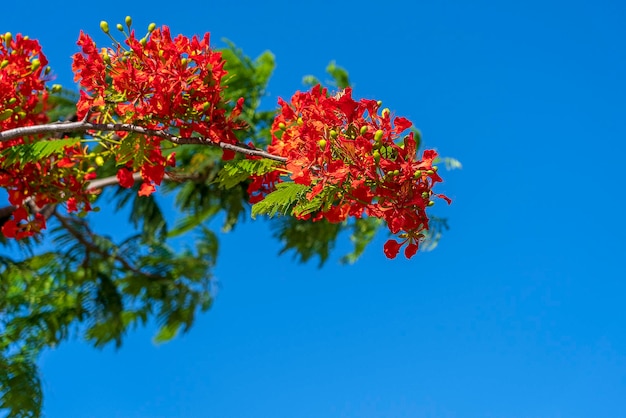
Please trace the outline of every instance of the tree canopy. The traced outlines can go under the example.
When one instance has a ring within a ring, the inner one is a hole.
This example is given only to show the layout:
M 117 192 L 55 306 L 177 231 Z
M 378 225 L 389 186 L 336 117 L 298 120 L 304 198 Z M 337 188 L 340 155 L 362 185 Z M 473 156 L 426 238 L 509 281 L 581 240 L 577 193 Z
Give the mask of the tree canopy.
M 452 158 L 441 158 L 432 150 L 419 151 L 422 138 L 411 122 L 383 107 L 380 101 L 353 98 L 347 71 L 333 63 L 326 68 L 335 83 L 324 87 L 314 76 L 304 76 L 305 91 L 295 93 L 291 100 L 279 100 L 278 109 L 259 108 L 276 62 L 270 51 L 252 59 L 232 44 L 218 51 L 210 47 L 208 33 L 203 37 L 172 36 L 167 27 L 150 26 L 144 37 L 137 37 L 128 16 L 115 37 L 105 21 L 100 28 L 111 37 L 111 45 L 100 50 L 89 36 L 81 32 L 73 66 L 79 93 L 52 84 L 46 58 L 35 39 L 7 33 L 0 37 L 0 185 L 6 192 L 7 205 L 0 208 L 1 242 L 4 249 L 0 257 L 0 407 L 15 417 L 40 415 L 43 398 L 35 361 L 43 348 L 54 347 L 72 335 L 82 335 L 92 346 L 121 345 L 126 332 L 155 318 L 160 327 L 154 340 L 162 343 L 189 329 L 198 313 L 210 309 L 212 301 L 212 273 L 219 251 L 218 232 L 208 227 L 211 219 L 223 219 L 222 231 L 230 231 L 245 217 L 266 216 L 284 252 L 303 262 L 318 258 L 320 266 L 327 260 L 341 232 L 348 232 L 355 248 L 341 260 L 354 263 L 382 226 L 395 236 L 385 244 L 384 253 L 392 259 L 402 250 L 411 258 L 419 248 L 433 248 L 448 222 L 427 212 L 437 199 L 450 200 L 432 191 L 439 178 L 437 160 L 455 169 L 460 164 Z M 91 211 L 125 209 L 129 214 L 127 235 L 113 236 L 96 231 L 91 224 Z M 169 195 L 176 208 L 176 221 L 170 222 L 154 192 Z

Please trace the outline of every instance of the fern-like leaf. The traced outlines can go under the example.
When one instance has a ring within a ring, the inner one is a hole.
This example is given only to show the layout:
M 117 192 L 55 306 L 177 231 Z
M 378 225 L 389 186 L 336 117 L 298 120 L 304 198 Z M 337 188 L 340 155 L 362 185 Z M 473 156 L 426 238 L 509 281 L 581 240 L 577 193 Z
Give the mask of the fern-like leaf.
M 216 180 L 221 188 L 228 189 L 235 187 L 247 179 L 252 175 L 262 175 L 273 171 L 280 163 L 272 160 L 264 159 L 257 160 L 241 159 L 227 163 L 220 172 Z
M 269 194 L 261 201 L 252 206 L 252 217 L 254 218 L 258 215 L 267 215 L 271 217 L 277 214 L 285 215 L 290 213 L 294 205 L 304 198 L 306 193 L 309 189 L 309 186 L 292 183 L 280 183 L 277 186 L 275 191 Z
M 4 157 L 3 165 L 6 166 L 17 164 L 23 165 L 30 162 L 35 162 L 61 152 L 67 147 L 74 146 L 80 142 L 80 138 L 66 138 L 68 139 L 48 140 L 43 140 L 31 143 L 16 145 L 5 149 L 0 152 L 0 157 Z

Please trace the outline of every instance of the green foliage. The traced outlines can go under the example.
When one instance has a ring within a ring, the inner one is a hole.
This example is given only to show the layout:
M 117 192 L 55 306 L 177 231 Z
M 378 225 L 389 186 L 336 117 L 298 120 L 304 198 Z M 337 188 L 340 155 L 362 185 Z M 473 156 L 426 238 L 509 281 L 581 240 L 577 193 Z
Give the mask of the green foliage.
M 267 215 L 271 217 L 275 216 L 276 214 L 283 215 L 291 214 L 291 212 L 295 205 L 305 199 L 306 193 L 309 189 L 309 186 L 302 185 L 289 182 L 291 183 L 280 183 L 276 185 L 276 190 L 267 195 L 263 200 L 253 205 L 252 208 L 251 214 L 253 218 L 259 215 Z
M 345 264 L 352 264 L 357 261 L 362 254 L 369 243 L 371 242 L 383 221 L 377 218 L 365 217 L 354 221 L 350 226 L 352 231 L 351 234 L 350 239 L 354 246 L 354 250 L 341 258 L 341 262 Z
M 39 141 L 17 145 L 3 149 L 0 153 L 0 157 L 4 157 L 3 165 L 7 166 L 15 164 L 19 164 L 23 167 L 26 163 L 35 162 L 42 159 L 47 158 L 53 155 L 62 153 L 63 149 L 69 146 L 73 146 L 80 143 L 80 138 L 68 138 L 66 139 L 61 139 L 45 141 Z
M 326 70 L 327 73 L 332 76 L 338 89 L 343 89 L 351 85 L 349 80 L 348 73 L 344 68 L 336 66 L 335 61 L 331 61 L 327 67 Z
M 240 159 L 226 163 L 220 172 L 219 172 L 217 180 L 219 186 L 226 189 L 230 189 L 247 181 L 251 175 L 262 175 L 273 171 L 280 163 L 272 160 L 264 159 L 256 160 Z
M 75 116 L 76 108 L 76 104 L 79 98 L 79 94 L 74 91 L 63 89 L 59 91 L 49 93 L 48 103 L 51 107 L 47 114 L 50 121 L 67 120 L 72 118 Z
M 310 220 L 304 221 L 296 219 L 292 217 L 278 217 L 272 223 L 273 235 L 283 244 L 279 254 L 283 254 L 289 252 L 293 252 L 293 258 L 300 262 L 306 262 L 316 256 L 320 259 L 318 266 L 321 267 L 327 260 L 331 252 L 335 245 L 336 240 L 342 228 L 342 224 L 333 224 L 325 220 L 314 222 Z

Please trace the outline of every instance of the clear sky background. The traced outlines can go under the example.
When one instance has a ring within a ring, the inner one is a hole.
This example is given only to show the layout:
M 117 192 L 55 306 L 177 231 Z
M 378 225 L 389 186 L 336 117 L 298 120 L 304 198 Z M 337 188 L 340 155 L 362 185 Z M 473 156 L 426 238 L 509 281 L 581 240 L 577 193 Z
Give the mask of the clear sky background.
M 407 116 L 422 130 L 426 145 L 463 161 L 462 171 L 442 172 L 445 182 L 437 188 L 455 200 L 450 208 L 439 201 L 432 213 L 450 218 L 451 229 L 434 252 L 388 261 L 381 250 L 387 235 L 381 234 L 355 266 L 339 266 L 337 259 L 350 249 L 345 237 L 324 269 L 294 263 L 289 256 L 277 257 L 278 247 L 265 223 L 247 221 L 222 239 L 217 277 L 221 286 L 214 307 L 200 318 L 189 333 L 158 347 L 151 342 L 154 326 L 132 332 L 121 349 L 95 350 L 79 341 L 68 342 L 40 358 L 47 418 L 178 417 L 613 417 L 626 416 L 626 235 L 624 196 L 626 141 L 626 3 L 622 1 L 392 1 L 172 1 L 40 2 L 5 2 L 0 13 L 0 31 L 22 32 L 40 40 L 60 82 L 71 87 L 71 57 L 80 28 L 98 36 L 100 19 L 114 25 L 130 14 L 139 30 L 151 22 L 170 25 L 173 33 L 202 34 L 209 31 L 217 47 L 226 36 L 252 56 L 271 49 L 278 63 L 264 107 L 274 108 L 277 96 L 290 97 L 307 73 L 322 77 L 330 59 L 349 70 L 356 97 L 379 99 L 399 115 Z M 105 219 L 109 227 L 125 221 Z

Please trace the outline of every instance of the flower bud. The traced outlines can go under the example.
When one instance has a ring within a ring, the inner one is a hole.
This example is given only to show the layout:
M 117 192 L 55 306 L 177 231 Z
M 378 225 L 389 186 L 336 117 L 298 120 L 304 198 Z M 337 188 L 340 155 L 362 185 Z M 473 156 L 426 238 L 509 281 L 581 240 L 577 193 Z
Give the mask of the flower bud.
M 319 148 L 320 147 L 323 151 L 326 148 L 327 142 L 325 139 L 322 139 L 318 141 Z
M 17 98 L 13 97 L 11 97 L 8 101 L 9 104 L 11 105 L 17 102 Z
M 432 169 L 435 173 L 438 169 L 438 166 L 432 166 Z
M 41 65 L 41 63 L 39 59 L 35 58 L 31 63 L 31 68 L 33 71 L 38 69 Z
M 365 125 L 360 128 L 360 134 L 361 136 L 365 135 L 366 132 L 367 134 L 367 125 L 366 127 Z
M 156 28 L 156 24 L 154 23 L 150 23 L 148 27 L 148 32 L 151 32 L 155 30 Z
M 109 27 L 108 22 L 104 21 L 101 21 L 100 23 L 100 27 L 102 31 L 106 34 L 110 33 L 109 32 Z
M 304 124 L 303 118 L 302 117 L 298 117 L 297 122 L 298 125 L 301 126 Z
M 61 91 L 62 90 L 62 86 L 59 84 L 54 84 L 53 86 L 52 84 L 51 90 L 53 93 L 57 93 Z
M 425 199 L 428 199 L 430 195 L 429 192 L 422 192 L 421 197 Z
M 126 26 L 130 29 L 130 28 L 132 24 L 132 20 L 131 16 L 126 16 L 125 18 L 125 22 Z
M 124 30 L 124 29 L 123 25 L 118 23 L 116 26 L 117 30 L 121 32 L 125 31 Z
M 377 102 L 377 106 L 380 107 L 382 105 L 382 101 L 378 100 Z
M 8 66 L 9 63 L 10 62 L 6 59 L 1 62 L 0 63 L 0 69 L 3 69 Z
M 332 139 L 336 139 L 338 136 L 338 132 L 335 130 L 330 130 L 329 134 Z
M 287 129 L 286 128 L 286 127 L 285 123 L 281 122 L 278 124 L 278 128 L 281 130 Z
M 422 173 L 422 171 L 420 170 L 416 170 L 414 174 L 414 178 L 417 178 L 421 177 Z
M 383 130 L 379 130 L 381 129 L 377 130 L 374 136 L 374 138 L 376 142 L 380 142 L 384 134 Z
M 430 175 L 434 174 L 434 171 L 432 170 L 428 170 L 427 169 L 426 174 Z
M 427 205 L 429 206 L 433 206 L 435 203 L 435 202 L 431 200 L 432 201 L 429 201 Z
M 0 121 L 2 121 L 8 119 L 13 114 L 13 110 L 11 109 L 6 109 L 2 111 L 0 111 Z
M 101 166 L 104 164 L 104 160 L 102 156 L 98 155 L 95 159 L 95 161 L 96 165 Z
M 378 164 L 380 162 L 381 156 L 380 152 L 377 150 L 375 150 L 372 155 L 373 155 L 374 161 Z
M 6 32 L 3 37 L 4 37 L 5 42 L 8 44 L 10 43 L 12 39 L 12 35 L 11 32 Z

